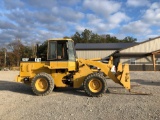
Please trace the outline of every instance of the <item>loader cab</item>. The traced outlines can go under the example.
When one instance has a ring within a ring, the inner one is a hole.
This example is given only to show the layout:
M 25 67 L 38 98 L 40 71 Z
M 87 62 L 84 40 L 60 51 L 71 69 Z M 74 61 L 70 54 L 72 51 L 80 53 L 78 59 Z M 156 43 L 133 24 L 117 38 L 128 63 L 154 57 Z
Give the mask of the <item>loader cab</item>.
M 75 64 L 76 60 L 76 54 L 74 46 L 74 44 L 73 40 L 69 39 L 57 39 L 55 40 L 48 40 L 48 45 L 47 56 L 47 60 L 51 62 L 50 63 L 52 66 L 54 63 L 54 67 L 57 66 L 57 68 L 64 68 L 68 69 L 75 70 L 76 66 Z M 57 63 L 57 64 L 55 63 L 56 61 Z
M 56 61 L 54 60 L 59 61 L 75 61 L 76 57 L 74 45 L 74 42 L 70 40 L 49 40 L 48 43 L 48 52 L 47 59 L 53 61 L 51 60 Z

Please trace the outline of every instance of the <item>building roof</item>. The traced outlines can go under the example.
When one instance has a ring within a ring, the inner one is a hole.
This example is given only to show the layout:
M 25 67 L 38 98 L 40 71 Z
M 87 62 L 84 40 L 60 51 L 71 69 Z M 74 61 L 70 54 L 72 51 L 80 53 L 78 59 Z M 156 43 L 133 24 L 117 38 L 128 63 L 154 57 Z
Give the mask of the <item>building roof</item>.
M 159 47 L 155 47 L 158 45 L 158 46 L 160 45 L 156 43 L 159 43 L 160 40 L 160 36 L 158 37 L 156 37 L 151 39 L 151 38 L 148 40 L 142 42 L 133 46 L 130 46 L 130 47 L 115 51 L 112 55 L 113 56 L 122 56 L 129 57 L 133 56 L 136 57 L 141 56 L 139 57 L 148 56 L 153 54 L 157 54 L 156 55 L 158 58 L 160 55 L 160 51 Z M 154 46 L 149 43 L 149 44 L 142 47 L 142 45 L 147 43 L 150 42 L 157 40 L 158 38 L 159 40 L 159 41 L 154 43 L 156 45 Z M 159 48 L 155 50 L 152 49 L 155 48 Z M 135 49 L 133 49 L 131 48 L 135 47 Z M 124 50 L 127 50 L 125 53 Z M 135 50 L 139 50 L 138 52 Z M 129 51 L 130 48 L 131 50 Z
M 72 41 L 74 41 L 72 39 L 68 38 L 50 38 L 46 40 L 50 41 L 54 40 L 52 41 L 58 41 L 56 40 L 61 41 L 67 40 Z
M 138 44 L 139 43 L 78 43 L 75 45 L 75 49 L 78 50 L 118 50 L 127 48 Z
M 156 39 L 160 38 L 160 36 L 153 38 L 149 38 L 149 39 L 142 42 L 136 44 L 132 46 L 131 46 L 121 49 L 121 51 L 129 48 L 135 46 L 146 43 L 147 42 L 154 41 Z

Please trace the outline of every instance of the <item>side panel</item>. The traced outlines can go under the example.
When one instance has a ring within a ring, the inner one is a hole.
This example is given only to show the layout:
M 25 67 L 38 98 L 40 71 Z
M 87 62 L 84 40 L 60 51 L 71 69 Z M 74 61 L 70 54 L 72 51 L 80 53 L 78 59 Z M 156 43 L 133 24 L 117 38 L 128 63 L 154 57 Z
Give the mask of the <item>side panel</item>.
M 68 64 L 68 71 L 76 71 L 76 62 L 74 61 L 69 61 Z
M 76 62 L 74 61 L 59 61 L 55 62 L 50 62 L 49 68 L 52 69 L 67 69 L 69 71 L 75 71 L 76 69 Z
M 82 84 L 84 80 L 89 74 L 93 73 L 93 71 L 86 65 L 80 67 L 78 72 L 76 72 L 76 75 L 75 73 L 73 80 L 74 78 L 73 82 L 73 86 L 74 88 L 78 88 L 81 87 Z
M 53 76 L 55 86 L 60 87 L 66 87 L 67 85 L 63 83 L 63 79 L 68 73 L 69 75 L 68 68 L 68 63 L 70 63 L 71 67 L 74 67 L 70 69 L 73 70 L 74 70 L 75 66 L 74 63 L 76 62 L 71 63 L 67 61 L 57 61 L 59 62 L 55 61 L 56 62 L 52 61 L 54 62 L 21 62 L 20 67 L 20 73 L 18 77 L 16 79 L 17 82 L 24 82 L 24 78 L 29 78 L 29 84 L 33 78 L 38 74 L 42 72 L 47 72 L 45 73 L 51 74 L 52 78 Z
M 45 64 L 49 64 L 45 62 L 21 62 L 20 67 L 20 71 L 19 75 L 17 79 L 17 82 L 25 82 L 22 80 L 24 79 L 22 78 L 29 77 L 30 80 L 33 79 L 34 76 L 39 73 L 42 72 L 50 73 L 50 70 L 48 68 L 44 67 Z
M 60 70 L 50 70 L 52 71 L 51 76 L 53 77 L 55 86 L 58 87 L 67 87 L 67 85 L 62 82 L 63 78 L 67 75 L 67 72 L 63 72 Z
M 57 69 L 68 69 L 68 61 L 58 61 L 57 64 Z

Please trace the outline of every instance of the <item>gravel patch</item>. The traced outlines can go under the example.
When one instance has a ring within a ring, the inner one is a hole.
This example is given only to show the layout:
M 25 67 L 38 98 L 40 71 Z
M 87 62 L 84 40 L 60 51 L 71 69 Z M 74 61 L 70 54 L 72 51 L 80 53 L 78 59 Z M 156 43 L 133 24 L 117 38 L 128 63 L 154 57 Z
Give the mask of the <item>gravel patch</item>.
M 20 73 L 17 71 L 0 71 L 0 120 L 46 120 L 44 119 L 51 120 L 147 120 L 160 120 L 160 72 L 131 72 L 131 79 L 132 91 L 147 93 L 152 93 L 152 95 L 131 94 L 127 91 L 121 86 L 115 83 L 109 79 L 107 80 L 108 85 L 109 93 L 107 92 L 101 97 L 96 97 L 92 98 L 87 96 L 82 89 L 75 89 L 69 88 L 61 89 L 57 89 L 47 96 L 41 97 L 43 96 L 35 96 L 29 86 L 19 83 L 14 82 L 14 77 Z

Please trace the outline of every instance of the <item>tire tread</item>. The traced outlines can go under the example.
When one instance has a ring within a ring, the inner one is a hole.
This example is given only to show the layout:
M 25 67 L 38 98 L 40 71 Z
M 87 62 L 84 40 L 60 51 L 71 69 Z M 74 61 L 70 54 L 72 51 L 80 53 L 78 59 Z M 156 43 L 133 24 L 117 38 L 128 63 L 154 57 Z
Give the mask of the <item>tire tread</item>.
M 47 73 L 43 72 L 38 74 L 32 79 L 31 84 L 32 90 L 36 95 L 41 96 L 45 96 L 49 94 L 53 91 L 54 87 L 54 81 L 51 75 Z M 48 83 L 49 85 L 47 90 L 43 92 L 40 92 L 36 89 L 35 84 L 36 80 L 41 77 L 45 77 L 48 81 Z
M 104 94 L 106 92 L 107 88 L 106 78 L 103 76 L 104 75 L 97 72 L 96 73 L 92 73 L 88 75 L 85 79 L 83 84 L 84 88 L 84 90 L 89 96 L 94 97 L 101 97 L 103 93 Z M 89 90 L 88 84 L 91 79 L 95 77 L 98 78 L 101 80 L 102 84 L 102 90 L 101 91 L 97 93 L 93 93 L 93 92 Z

